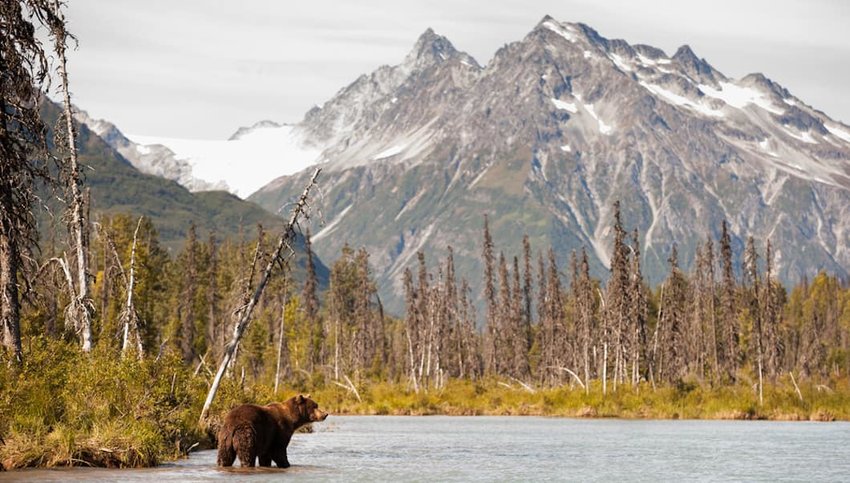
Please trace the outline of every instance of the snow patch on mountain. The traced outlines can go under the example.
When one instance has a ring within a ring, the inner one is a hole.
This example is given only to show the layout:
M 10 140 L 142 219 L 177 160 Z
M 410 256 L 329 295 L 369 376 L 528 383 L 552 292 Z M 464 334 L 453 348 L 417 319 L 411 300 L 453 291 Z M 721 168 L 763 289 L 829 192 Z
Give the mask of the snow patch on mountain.
M 624 60 L 621 56 L 615 53 L 609 53 L 609 57 L 616 66 L 621 70 L 626 72 L 630 72 L 634 70 L 631 65 Z
M 334 230 L 350 210 L 353 205 L 350 205 L 347 207 L 334 218 L 332 222 L 328 224 L 322 229 L 312 237 L 312 241 L 319 241 Z
M 548 20 L 543 22 L 542 26 L 554 32 L 565 39 L 572 43 L 576 43 L 578 39 L 576 35 L 569 29 L 570 25 L 563 25 L 553 20 Z
M 850 132 L 846 131 L 835 125 L 830 125 L 830 123 L 826 123 L 824 126 L 832 135 L 837 137 L 850 144 Z
M 395 156 L 403 152 L 406 146 L 402 145 L 395 145 L 379 153 L 372 158 L 374 160 L 379 160 Z
M 577 113 L 578 111 L 576 104 L 572 103 L 565 102 L 558 99 L 552 98 L 551 100 L 557 109 L 565 110 L 571 113 Z
M 198 178 L 210 182 L 224 181 L 233 193 L 241 197 L 246 197 L 260 188 L 276 177 L 296 173 L 319 161 L 321 152 L 319 148 L 305 146 L 298 132 L 293 126 L 264 124 L 251 129 L 238 131 L 238 135 L 226 140 L 208 140 L 184 139 L 134 135 L 128 136 L 132 141 L 142 146 L 161 145 L 173 151 L 178 159 L 185 161 L 191 166 L 193 175 Z
M 640 85 L 672 105 L 688 107 L 702 114 L 713 117 L 724 117 L 723 112 L 712 109 L 709 107 L 685 97 L 672 92 L 660 86 L 642 81 L 639 81 Z
M 751 87 L 740 86 L 730 82 L 720 82 L 720 89 L 716 89 L 711 86 L 703 84 L 697 86 L 705 95 L 719 99 L 728 105 L 735 108 L 742 109 L 752 104 L 762 108 L 774 114 L 780 115 L 784 113 L 783 109 L 773 105 L 767 95 L 759 90 Z
M 605 122 L 599 117 L 595 111 L 593 104 L 584 104 L 585 110 L 597 121 L 600 134 L 609 135 L 613 132 L 613 127 Z

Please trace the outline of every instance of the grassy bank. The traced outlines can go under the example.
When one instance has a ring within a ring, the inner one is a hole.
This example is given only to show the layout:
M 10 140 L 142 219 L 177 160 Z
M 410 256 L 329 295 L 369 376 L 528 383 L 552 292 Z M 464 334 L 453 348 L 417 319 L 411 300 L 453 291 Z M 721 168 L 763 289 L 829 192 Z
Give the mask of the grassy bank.
M 91 354 L 84 354 L 73 344 L 32 339 L 23 367 L 0 365 L 0 438 L 0 464 L 7 469 L 32 467 L 76 466 L 133 467 L 151 466 L 184 455 L 192 445 L 209 445 L 213 443 L 208 432 L 199 429 L 197 423 L 200 408 L 208 387 L 204 379 L 193 376 L 178 358 L 165 354 L 158 359 L 123 359 L 113 351 L 96 348 Z M 264 396 L 251 391 L 244 391 L 229 381 L 223 385 L 214 410 Z
M 716 388 L 695 384 L 682 384 L 676 387 L 653 388 L 649 385 L 622 387 L 603 396 L 601 385 L 593 385 L 587 394 L 581 387 L 538 388 L 531 392 L 515 384 L 509 388 L 494 380 L 477 382 L 454 380 L 448 382 L 444 388 L 416 393 L 400 385 L 381 383 L 364 383 L 359 389 L 360 401 L 348 390 L 334 386 L 314 391 L 312 395 L 334 414 L 381 415 L 526 415 L 572 417 L 675 419 L 746 419 L 831 421 L 836 420 L 850 420 L 850 389 L 846 381 L 823 385 L 800 383 L 802 402 L 789 378 L 765 387 L 764 404 L 760 405 L 754 387 L 741 385 Z
M 0 371 L 0 464 L 7 469 L 30 467 L 75 466 L 135 467 L 150 466 L 183 456 L 193 447 L 210 447 L 215 444 L 211 434 L 224 411 L 241 402 L 267 403 L 275 399 L 269 384 L 242 387 L 235 378 L 225 380 L 212 411 L 212 430 L 199 430 L 197 420 L 208 386 L 207 377 L 196 376 L 176 357 L 168 355 L 142 361 L 122 358 L 113 352 L 99 349 L 84 355 L 73 345 L 32 339 L 25 365 L 18 367 L 3 365 Z M 790 380 L 783 378 L 766 387 L 762 406 L 752 385 L 713 388 L 695 383 L 655 389 L 650 386 L 622 387 L 605 395 L 597 384 L 587 393 L 579 386 L 529 390 L 492 379 L 477 382 L 452 380 L 441 389 L 413 392 L 404 383 L 362 382 L 357 385 L 359 400 L 354 392 L 332 384 L 306 380 L 286 381 L 286 388 L 277 399 L 282 400 L 297 392 L 307 392 L 332 414 L 419 415 L 527 415 L 585 417 L 813 420 L 821 421 L 850 420 L 850 386 L 846 380 L 823 383 L 800 382 L 802 401 Z

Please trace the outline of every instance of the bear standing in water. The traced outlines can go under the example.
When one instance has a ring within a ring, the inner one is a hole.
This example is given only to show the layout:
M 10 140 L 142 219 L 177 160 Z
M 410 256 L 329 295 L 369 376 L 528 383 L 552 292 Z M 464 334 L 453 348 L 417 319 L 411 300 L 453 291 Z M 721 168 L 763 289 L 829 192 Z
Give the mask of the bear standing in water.
M 218 455 L 217 462 L 219 466 L 232 466 L 238 455 L 242 467 L 255 467 L 255 460 L 259 457 L 259 466 L 271 466 L 272 460 L 279 468 L 286 468 L 290 466 L 287 456 L 287 447 L 295 430 L 308 423 L 326 420 L 328 414 L 318 408 L 318 404 L 307 396 L 300 394 L 282 403 L 275 403 L 264 406 L 245 404 L 232 409 L 227 415 L 218 433 Z

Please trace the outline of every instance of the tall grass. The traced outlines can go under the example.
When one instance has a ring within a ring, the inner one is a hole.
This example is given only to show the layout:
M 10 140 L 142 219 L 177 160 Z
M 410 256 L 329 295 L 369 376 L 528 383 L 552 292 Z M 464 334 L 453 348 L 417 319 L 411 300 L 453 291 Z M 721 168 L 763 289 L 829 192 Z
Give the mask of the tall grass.
M 39 466 L 67 466 L 88 465 L 114 467 L 152 466 L 164 460 L 177 458 L 195 444 L 211 445 L 210 435 L 197 427 L 200 405 L 207 389 L 206 380 L 193 376 L 177 357 L 166 353 L 156 359 L 123 358 L 112 350 L 97 347 L 89 354 L 82 353 L 75 345 L 33 338 L 23 366 L 1 366 L 0 371 L 0 433 L 5 443 L 0 446 L 0 462 L 6 469 Z M 255 396 L 249 391 L 243 391 L 231 380 L 224 387 L 216 405 L 220 409 Z
M 348 390 L 335 385 L 313 390 L 313 397 L 335 414 L 405 415 L 537 415 L 541 416 L 676 419 L 717 419 L 850 420 L 850 389 L 846 381 L 834 381 L 827 385 L 801 384 L 802 402 L 790 381 L 780 380 L 765 386 L 764 405 L 759 405 L 757 392 L 752 386 L 742 385 L 716 387 L 695 383 L 655 388 L 648 384 L 623 386 L 604 395 L 600 384 L 593 383 L 587 393 L 579 387 L 538 388 L 531 392 L 519 386 L 492 379 L 482 381 L 450 380 L 443 388 L 414 392 L 402 384 L 365 381 L 358 388 L 361 402 Z

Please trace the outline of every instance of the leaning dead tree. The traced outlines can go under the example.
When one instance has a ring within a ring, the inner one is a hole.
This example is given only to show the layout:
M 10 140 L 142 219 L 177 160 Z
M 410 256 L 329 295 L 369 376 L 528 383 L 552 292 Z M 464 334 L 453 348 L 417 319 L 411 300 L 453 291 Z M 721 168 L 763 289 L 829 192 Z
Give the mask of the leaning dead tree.
M 220 365 L 209 391 L 200 416 L 199 423 L 203 425 L 223 377 L 233 357 L 235 350 L 250 322 L 253 310 L 261 297 L 275 266 L 279 263 L 283 264 L 291 254 L 282 257 L 283 248 L 288 246 L 295 236 L 295 227 L 299 218 L 303 213 L 307 205 L 307 201 L 310 190 L 315 184 L 321 168 L 316 168 L 310 180 L 292 211 L 291 216 L 268 262 L 256 288 L 244 308 L 239 312 L 239 318 L 235 326 L 231 340 L 227 345 Z

